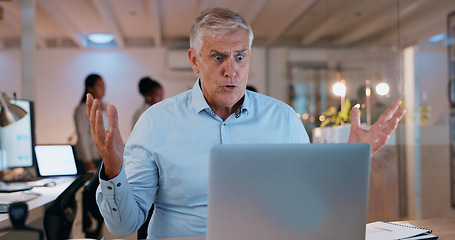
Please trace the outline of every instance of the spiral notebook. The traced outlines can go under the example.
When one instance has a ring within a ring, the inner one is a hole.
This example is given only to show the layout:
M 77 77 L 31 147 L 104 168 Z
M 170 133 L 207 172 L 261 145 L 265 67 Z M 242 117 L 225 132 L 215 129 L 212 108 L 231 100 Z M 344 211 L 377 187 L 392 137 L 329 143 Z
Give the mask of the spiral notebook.
M 431 234 L 432 230 L 418 227 L 409 223 L 401 224 L 386 222 L 379 221 L 375 222 L 366 224 L 366 240 L 386 240 L 391 239 L 389 240 L 396 239 L 438 239 L 438 236 Z

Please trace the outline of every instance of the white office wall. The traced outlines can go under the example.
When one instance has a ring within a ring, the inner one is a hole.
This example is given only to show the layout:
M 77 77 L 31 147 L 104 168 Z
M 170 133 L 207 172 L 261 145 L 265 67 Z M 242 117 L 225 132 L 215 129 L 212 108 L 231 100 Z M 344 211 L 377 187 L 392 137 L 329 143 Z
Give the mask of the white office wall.
M 133 112 L 141 105 L 143 100 L 138 91 L 137 85 L 140 78 L 148 75 L 158 80 L 163 86 L 165 90 L 165 97 L 170 97 L 191 88 L 195 84 L 196 76 L 189 73 L 170 74 L 166 65 L 167 50 L 163 48 L 149 48 L 143 49 L 106 50 L 102 51 L 68 49 L 50 50 L 37 50 L 35 65 L 35 99 L 37 143 L 67 143 L 75 130 L 74 126 L 73 113 L 81 98 L 84 90 L 84 81 L 86 76 L 91 73 L 99 73 L 105 79 L 106 89 L 105 102 L 116 106 L 119 113 L 119 125 L 125 142 L 131 130 Z M 21 76 L 20 51 L 16 50 L 0 52 L 0 90 L 11 96 L 13 92 L 17 92 L 18 98 L 22 98 L 21 89 Z M 261 91 L 265 91 L 265 49 L 254 47 L 250 69 L 250 82 Z
M 0 51 L 0 91 L 7 93 L 11 98 L 15 91 L 19 98 L 21 95 L 21 71 L 20 73 L 21 68 L 20 59 L 21 59 L 20 52 L 16 51 Z

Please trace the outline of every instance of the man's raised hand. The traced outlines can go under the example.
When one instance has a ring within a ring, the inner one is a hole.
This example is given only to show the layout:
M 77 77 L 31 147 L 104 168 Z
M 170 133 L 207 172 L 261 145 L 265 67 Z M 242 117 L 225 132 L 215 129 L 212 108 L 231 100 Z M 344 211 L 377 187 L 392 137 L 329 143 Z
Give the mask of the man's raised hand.
M 87 116 L 90 122 L 92 138 L 100 153 L 104 164 L 104 171 L 107 178 L 111 179 L 117 176 L 121 170 L 123 162 L 124 143 L 120 134 L 118 123 L 118 114 L 115 106 L 111 105 L 107 106 L 107 113 L 109 125 L 109 129 L 105 131 L 102 113 L 100 109 L 100 101 L 97 99 L 93 99 L 92 94 L 87 94 L 87 98 L 86 102 L 87 108 Z

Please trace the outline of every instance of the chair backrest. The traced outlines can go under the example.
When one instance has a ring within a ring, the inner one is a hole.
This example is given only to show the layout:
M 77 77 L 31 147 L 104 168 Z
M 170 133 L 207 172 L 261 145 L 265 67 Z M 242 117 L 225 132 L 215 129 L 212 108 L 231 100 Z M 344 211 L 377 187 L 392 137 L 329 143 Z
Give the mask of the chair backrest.
M 143 224 L 139 229 L 137 232 L 137 238 L 138 240 L 143 239 L 147 239 L 148 231 L 148 226 L 152 215 L 154 210 L 154 204 L 152 204 L 152 206 L 148 213 L 147 219 L 146 220 Z
M 74 221 L 77 209 L 77 204 L 75 198 L 76 192 L 94 175 L 91 173 L 79 176 L 70 186 L 66 188 L 48 208 L 45 212 L 43 223 L 47 240 L 68 239 L 72 229 L 72 225 Z

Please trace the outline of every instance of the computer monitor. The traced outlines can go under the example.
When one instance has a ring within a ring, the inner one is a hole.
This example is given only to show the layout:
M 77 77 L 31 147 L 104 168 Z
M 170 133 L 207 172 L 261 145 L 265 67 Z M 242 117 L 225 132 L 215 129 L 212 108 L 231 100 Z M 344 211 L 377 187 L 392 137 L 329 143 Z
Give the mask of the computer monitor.
M 14 123 L 4 127 L 0 127 L 0 170 L 4 170 L 9 168 L 24 167 L 32 167 L 34 163 L 35 159 L 34 147 L 35 143 L 34 114 L 34 105 L 32 101 L 11 99 L 10 102 L 24 109 L 27 113 L 23 118 Z

